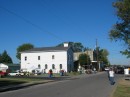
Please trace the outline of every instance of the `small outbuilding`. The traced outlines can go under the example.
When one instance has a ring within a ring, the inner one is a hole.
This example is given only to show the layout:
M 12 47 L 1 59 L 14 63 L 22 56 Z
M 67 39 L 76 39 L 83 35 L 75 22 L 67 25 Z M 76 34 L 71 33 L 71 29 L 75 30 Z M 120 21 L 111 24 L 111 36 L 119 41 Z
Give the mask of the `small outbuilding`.
M 1 63 L 0 64 L 0 71 L 2 71 L 6 72 L 7 68 L 8 70 L 8 65 Z

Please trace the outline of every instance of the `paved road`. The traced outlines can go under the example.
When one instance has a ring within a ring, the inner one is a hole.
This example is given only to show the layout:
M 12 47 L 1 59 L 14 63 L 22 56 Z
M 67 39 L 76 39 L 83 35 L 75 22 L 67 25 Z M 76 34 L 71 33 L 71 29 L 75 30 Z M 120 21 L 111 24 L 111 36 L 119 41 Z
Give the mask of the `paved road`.
M 100 73 L 88 75 L 82 75 L 75 78 L 69 80 L 59 81 L 56 82 L 33 86 L 17 90 L 13 91 L 11 91 L 0 93 L 0 97 L 110 97 L 110 95 L 112 91 L 115 86 L 111 86 L 109 83 L 106 72 L 102 73 Z M 121 77 L 120 75 L 116 75 L 116 81 Z

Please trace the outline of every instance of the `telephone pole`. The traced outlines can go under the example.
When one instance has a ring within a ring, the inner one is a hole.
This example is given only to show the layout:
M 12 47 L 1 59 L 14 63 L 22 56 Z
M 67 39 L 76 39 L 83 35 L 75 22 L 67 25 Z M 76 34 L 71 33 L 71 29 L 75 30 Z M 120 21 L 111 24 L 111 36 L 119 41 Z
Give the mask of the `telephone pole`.
M 97 68 L 99 64 L 98 63 L 99 63 L 98 56 L 99 55 L 98 52 L 98 40 L 96 38 L 96 51 L 97 61 Z M 100 69 L 99 67 L 98 70 Z

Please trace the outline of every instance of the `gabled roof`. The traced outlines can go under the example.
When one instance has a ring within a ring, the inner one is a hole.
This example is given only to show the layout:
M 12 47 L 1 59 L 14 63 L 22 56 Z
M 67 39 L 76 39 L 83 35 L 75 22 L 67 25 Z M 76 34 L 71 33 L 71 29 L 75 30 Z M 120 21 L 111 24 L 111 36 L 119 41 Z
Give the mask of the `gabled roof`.
M 21 52 L 19 53 L 24 53 L 37 52 L 55 52 L 62 51 L 66 51 L 71 47 L 66 47 L 60 46 L 62 47 L 47 47 L 35 48 Z

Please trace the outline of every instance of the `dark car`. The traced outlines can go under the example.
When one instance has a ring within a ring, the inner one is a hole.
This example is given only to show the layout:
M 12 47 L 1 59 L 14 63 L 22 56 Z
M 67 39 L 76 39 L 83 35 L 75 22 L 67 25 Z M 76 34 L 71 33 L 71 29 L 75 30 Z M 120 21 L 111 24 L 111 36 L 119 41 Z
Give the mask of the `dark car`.
M 124 68 L 122 67 L 118 67 L 115 69 L 115 73 L 118 74 L 124 74 Z

